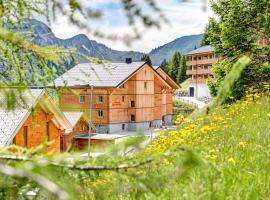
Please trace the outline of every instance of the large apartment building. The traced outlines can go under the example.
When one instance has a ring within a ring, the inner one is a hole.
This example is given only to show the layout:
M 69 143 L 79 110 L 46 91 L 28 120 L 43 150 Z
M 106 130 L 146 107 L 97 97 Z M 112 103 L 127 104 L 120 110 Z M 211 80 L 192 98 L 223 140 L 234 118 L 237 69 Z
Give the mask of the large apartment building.
M 211 80 L 213 78 L 212 73 L 212 66 L 218 61 L 219 57 L 219 55 L 214 53 L 214 48 L 210 46 L 204 46 L 187 53 L 191 60 L 187 61 L 187 65 L 190 66 L 190 69 L 186 71 L 188 75 L 191 75 L 191 77 L 188 81 L 189 92 L 189 96 L 193 96 L 197 98 L 201 98 L 210 96 L 209 90 L 207 85 L 207 81 Z
M 131 131 L 144 130 L 150 127 L 159 127 L 166 124 L 170 126 L 173 112 L 173 105 L 172 98 L 173 92 L 180 87 L 166 74 L 161 72 L 162 70 L 156 70 L 144 62 L 133 62 L 129 58 L 123 63 L 112 63 L 100 64 L 88 63 L 78 64 L 55 80 L 54 86 L 60 89 L 60 108 L 65 112 L 83 112 L 84 118 L 89 119 L 90 109 L 90 99 L 92 94 L 92 112 L 93 132 L 102 133 L 112 133 L 124 131 Z M 93 85 L 93 92 L 90 91 Z

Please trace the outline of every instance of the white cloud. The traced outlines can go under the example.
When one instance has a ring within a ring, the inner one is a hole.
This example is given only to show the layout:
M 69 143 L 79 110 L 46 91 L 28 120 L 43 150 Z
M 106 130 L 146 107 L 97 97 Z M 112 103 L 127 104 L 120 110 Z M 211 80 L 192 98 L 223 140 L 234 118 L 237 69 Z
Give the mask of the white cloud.
M 202 8 L 202 0 L 194 0 L 190 2 L 184 3 L 177 3 L 176 0 L 161 0 L 159 4 L 166 16 L 171 22 L 171 26 L 165 25 L 164 24 L 160 30 L 154 28 L 146 30 L 143 34 L 141 39 L 133 42 L 131 47 L 126 46 L 122 41 L 111 41 L 103 39 L 88 35 L 90 39 L 94 39 L 106 45 L 111 48 L 119 50 L 133 50 L 137 51 L 148 52 L 152 49 L 159 46 L 171 41 L 179 37 L 186 35 L 198 34 L 203 33 L 206 25 L 207 25 L 209 16 L 213 16 L 214 15 L 209 6 L 205 12 Z M 91 23 L 95 27 L 107 33 L 131 33 L 130 27 L 121 21 L 114 21 L 117 20 L 122 20 L 123 14 L 122 10 L 113 10 L 110 12 L 104 12 L 104 19 L 96 21 Z M 67 19 L 64 17 L 59 17 L 56 23 L 53 24 L 52 27 L 53 32 L 60 38 L 66 38 L 71 37 L 77 34 L 84 33 L 76 27 L 67 23 Z M 99 2 L 103 3 L 107 0 L 95 0 Z M 143 29 L 142 25 L 139 25 L 139 29 Z

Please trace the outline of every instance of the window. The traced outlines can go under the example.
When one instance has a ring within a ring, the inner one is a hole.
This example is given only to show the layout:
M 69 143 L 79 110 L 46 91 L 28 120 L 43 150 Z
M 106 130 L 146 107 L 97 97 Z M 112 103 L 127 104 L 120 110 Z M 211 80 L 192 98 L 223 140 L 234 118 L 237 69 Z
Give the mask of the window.
M 125 96 L 122 96 L 122 102 L 126 101 L 125 100 Z
M 135 115 L 131 115 L 131 121 L 134 122 L 135 120 Z
M 208 56 L 210 57 L 211 60 L 213 57 L 213 55 Z
M 144 82 L 144 89 L 147 89 L 147 82 Z
M 193 57 L 193 60 L 196 61 L 197 59 L 197 57 Z
M 193 70 L 196 70 L 197 68 L 197 66 L 193 66 Z
M 28 139 L 28 128 L 29 127 L 25 126 L 23 128 L 23 143 L 24 147 L 27 147 Z
M 219 55 L 217 54 L 216 53 L 215 58 L 219 58 Z
M 201 56 L 197 58 L 199 59 L 200 60 L 201 60 Z
M 204 69 L 208 69 L 208 66 L 206 65 L 205 64 Z
M 130 105 L 131 107 L 135 107 L 135 101 L 132 100 Z
M 98 110 L 98 117 L 101 118 L 103 117 L 103 111 L 102 110 Z
M 103 101 L 103 96 L 98 96 L 97 98 L 97 102 L 100 103 L 104 102 Z
M 204 75 L 204 79 L 207 79 L 208 77 L 208 75 Z
M 122 124 L 122 130 L 125 130 L 125 124 Z
M 49 126 L 49 122 L 46 122 L 45 127 L 45 131 L 48 142 L 50 138 L 49 135 L 50 137 L 50 132 L 49 128 L 50 128 Z
M 85 103 L 85 96 L 80 96 L 79 101 L 81 103 Z

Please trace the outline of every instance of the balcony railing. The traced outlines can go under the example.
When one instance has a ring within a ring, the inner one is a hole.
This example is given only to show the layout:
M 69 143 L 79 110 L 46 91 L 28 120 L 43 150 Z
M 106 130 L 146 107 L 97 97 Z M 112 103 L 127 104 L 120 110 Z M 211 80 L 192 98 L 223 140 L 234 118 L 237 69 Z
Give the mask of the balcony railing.
M 209 69 L 202 69 L 192 70 L 188 70 L 186 71 L 187 75 L 191 75 L 202 74 L 212 74 L 211 68 Z
M 195 84 L 206 84 L 208 80 L 211 80 L 209 79 L 189 79 L 189 83 L 192 84 L 190 83 Z
M 207 59 L 197 60 L 187 61 L 187 66 L 202 65 L 207 65 L 205 64 L 209 65 L 207 64 L 211 65 L 214 64 L 219 60 L 216 58 L 212 58 L 214 59 Z

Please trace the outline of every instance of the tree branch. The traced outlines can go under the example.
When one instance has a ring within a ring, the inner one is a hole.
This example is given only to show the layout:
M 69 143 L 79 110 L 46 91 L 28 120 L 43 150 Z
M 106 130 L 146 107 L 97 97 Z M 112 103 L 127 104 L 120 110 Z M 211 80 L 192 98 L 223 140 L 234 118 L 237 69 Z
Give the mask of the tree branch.
M 8 165 L 0 163 L 0 173 L 5 174 L 5 175 L 20 178 L 26 178 L 35 182 L 58 197 L 58 199 L 63 200 L 67 200 L 69 196 L 67 193 L 54 183 L 48 179 L 43 176 L 35 174 L 30 173 L 24 170 L 18 169 L 16 169 Z
M 50 162 L 49 160 L 48 165 L 49 165 L 57 167 L 61 167 L 71 169 L 69 170 L 73 170 L 92 171 L 99 171 L 104 170 L 102 171 L 109 170 L 117 171 L 120 170 L 124 170 L 132 168 L 136 168 L 149 163 L 153 161 L 152 157 L 141 162 L 136 162 L 138 163 L 127 165 L 129 164 L 124 164 L 116 166 L 77 166 L 68 164 L 64 164 L 55 162 Z M 2 160 L 22 161 L 29 161 L 33 162 L 34 161 L 25 157 L 21 157 L 9 155 L 2 155 L 0 158 Z

